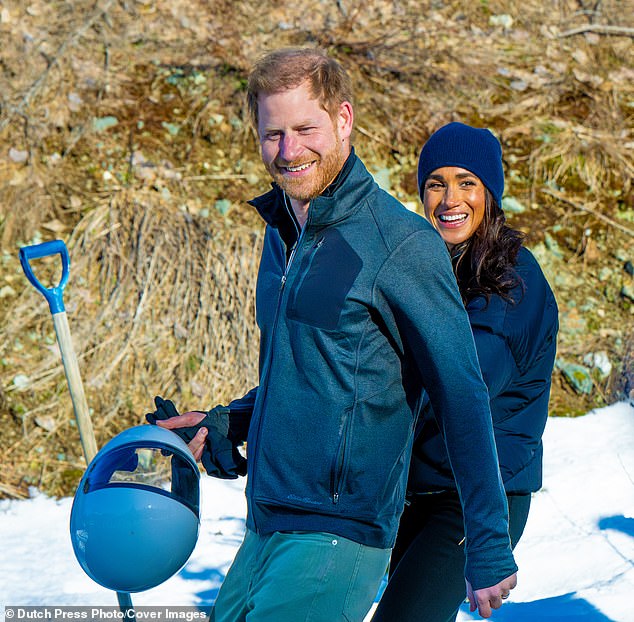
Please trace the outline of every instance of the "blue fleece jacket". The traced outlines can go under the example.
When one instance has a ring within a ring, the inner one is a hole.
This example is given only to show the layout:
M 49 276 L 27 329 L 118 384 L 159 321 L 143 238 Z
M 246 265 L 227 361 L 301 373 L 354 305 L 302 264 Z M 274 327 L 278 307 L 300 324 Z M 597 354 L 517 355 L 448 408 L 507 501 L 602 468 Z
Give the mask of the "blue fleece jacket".
M 252 202 L 267 223 L 256 293 L 256 312 L 260 335 L 260 386 L 230 405 L 232 417 L 250 417 L 248 436 L 247 527 L 261 534 L 290 530 L 331 532 L 374 547 L 387 548 L 393 546 L 403 503 L 415 424 L 425 390 L 436 408 L 465 509 L 468 538 L 466 574 L 475 589 L 495 584 L 516 570 L 507 533 L 506 504 L 497 463 L 486 386 L 482 380 L 471 332 L 442 239 L 427 222 L 380 189 L 354 152 L 333 184 L 310 204 L 306 225 L 301 233 L 278 187 Z

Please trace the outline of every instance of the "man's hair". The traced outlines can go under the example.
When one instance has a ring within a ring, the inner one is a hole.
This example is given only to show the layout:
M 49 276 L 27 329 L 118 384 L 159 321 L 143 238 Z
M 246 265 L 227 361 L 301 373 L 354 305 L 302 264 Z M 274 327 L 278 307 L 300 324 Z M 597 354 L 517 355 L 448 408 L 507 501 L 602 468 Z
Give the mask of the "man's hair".
M 327 55 L 326 51 L 316 48 L 284 48 L 268 53 L 257 62 L 250 74 L 247 87 L 247 103 L 251 120 L 256 131 L 258 124 L 258 95 L 278 93 L 295 88 L 308 81 L 311 93 L 333 119 L 343 101 L 352 102 L 352 88 L 349 76 L 340 63 Z

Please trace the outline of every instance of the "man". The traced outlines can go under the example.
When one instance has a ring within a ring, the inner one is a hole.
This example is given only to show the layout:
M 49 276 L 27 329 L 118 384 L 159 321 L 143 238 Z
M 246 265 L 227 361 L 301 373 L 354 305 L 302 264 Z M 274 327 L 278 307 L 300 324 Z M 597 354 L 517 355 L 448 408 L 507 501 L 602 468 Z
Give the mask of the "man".
M 351 146 L 353 111 L 349 77 L 338 63 L 314 48 L 273 51 L 257 63 L 248 82 L 248 106 L 260 143 L 262 160 L 274 182 L 272 190 L 252 202 L 267 224 L 256 292 L 257 320 L 260 332 L 260 386 L 229 405 L 232 441 L 248 441 L 247 533 L 218 595 L 212 619 L 218 621 L 361 621 L 369 610 L 386 569 L 402 509 L 414 427 L 425 390 L 439 419 L 464 507 L 467 541 L 466 577 L 475 591 L 473 603 L 486 618 L 516 584 L 516 570 L 507 533 L 506 505 L 497 464 L 486 388 L 481 378 L 471 332 L 442 239 L 422 217 L 410 212 L 377 186 Z M 191 412 L 159 423 L 172 429 L 200 425 L 205 413 Z M 214 449 L 204 426 L 189 444 L 196 458 Z M 248 436 L 237 424 L 247 418 Z

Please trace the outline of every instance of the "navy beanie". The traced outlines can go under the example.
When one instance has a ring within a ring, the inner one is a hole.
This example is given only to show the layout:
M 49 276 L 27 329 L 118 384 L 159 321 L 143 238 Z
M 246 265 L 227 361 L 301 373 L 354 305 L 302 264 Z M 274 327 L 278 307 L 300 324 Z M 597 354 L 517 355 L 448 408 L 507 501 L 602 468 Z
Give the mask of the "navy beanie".
M 432 134 L 421 150 L 418 167 L 418 183 L 419 193 L 422 199 L 424 182 L 434 170 L 442 167 L 453 166 L 463 168 L 475 174 L 483 183 L 491 193 L 498 206 L 501 207 L 504 188 L 504 177 L 501 146 L 497 138 L 487 129 L 476 128 L 457 122 L 452 122 L 442 127 Z

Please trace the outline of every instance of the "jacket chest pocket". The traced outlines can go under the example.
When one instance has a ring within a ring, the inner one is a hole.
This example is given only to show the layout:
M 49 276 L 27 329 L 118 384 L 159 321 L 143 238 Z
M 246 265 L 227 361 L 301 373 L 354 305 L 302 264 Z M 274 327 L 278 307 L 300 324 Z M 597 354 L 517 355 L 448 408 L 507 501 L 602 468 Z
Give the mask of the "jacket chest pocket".
M 288 318 L 325 330 L 333 330 L 337 328 L 346 299 L 354 283 L 362 268 L 363 262 L 356 252 L 341 235 L 337 229 L 322 233 L 303 256 L 299 268 L 299 272 L 289 298 L 287 313 Z

